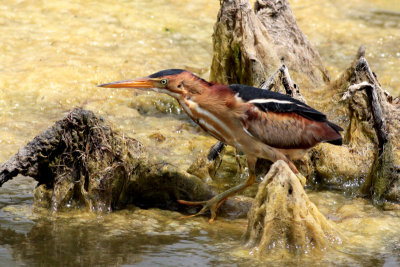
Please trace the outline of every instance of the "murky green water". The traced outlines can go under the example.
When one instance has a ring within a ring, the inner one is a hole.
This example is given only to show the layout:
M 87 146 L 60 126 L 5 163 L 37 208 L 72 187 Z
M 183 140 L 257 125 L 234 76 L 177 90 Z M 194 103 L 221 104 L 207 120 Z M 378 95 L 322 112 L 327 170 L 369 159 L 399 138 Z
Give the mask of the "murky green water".
M 128 78 L 139 77 L 167 68 L 191 68 L 207 79 L 212 55 L 211 35 L 220 1 L 197 0 L 84 1 L 20 1 L 2 0 L 0 7 L 0 162 L 5 161 L 23 145 L 74 107 L 83 106 L 103 116 L 126 134 L 135 137 L 177 166 L 186 169 L 198 155 L 209 148 L 216 141 L 197 128 L 168 97 L 155 94 L 98 88 L 96 84 Z M 59 214 L 54 217 L 44 211 L 32 210 L 34 182 L 30 178 L 19 177 L 0 188 L 0 261 L 2 266 L 50 266 L 61 265 L 76 266 L 99 265 L 228 266 L 321 264 L 329 265 L 379 266 L 385 264 L 400 265 L 400 213 L 379 211 L 363 200 L 346 198 L 339 193 L 325 192 L 311 193 L 311 197 L 325 215 L 334 220 L 347 238 L 343 245 L 331 250 L 301 257 L 276 253 L 263 260 L 254 259 L 250 252 L 241 248 L 240 237 L 246 228 L 246 220 L 227 221 L 221 218 L 209 226 L 205 217 L 182 221 L 177 219 L 180 215 L 169 211 L 129 209 L 105 215 L 91 214 L 80 212 Z M 366 44 L 369 63 L 377 74 L 382 86 L 394 95 L 400 95 L 400 5 L 397 0 L 318 1 L 314 0 L 292 0 L 292 5 L 300 26 L 319 51 L 332 76 L 336 77 L 352 60 L 359 45 Z M 162 134 L 166 141 L 155 142 L 153 134 Z

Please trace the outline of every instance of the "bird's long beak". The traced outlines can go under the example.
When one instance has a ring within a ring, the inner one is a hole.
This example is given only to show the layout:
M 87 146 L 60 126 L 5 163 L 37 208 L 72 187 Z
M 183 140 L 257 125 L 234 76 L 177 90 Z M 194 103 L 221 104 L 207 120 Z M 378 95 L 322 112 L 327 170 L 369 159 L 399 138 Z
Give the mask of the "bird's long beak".
M 98 85 L 99 87 L 116 88 L 129 88 L 146 89 L 150 89 L 154 87 L 154 83 L 153 83 L 152 79 L 148 78 L 140 78 L 136 79 L 120 81 L 117 81 L 115 82 Z

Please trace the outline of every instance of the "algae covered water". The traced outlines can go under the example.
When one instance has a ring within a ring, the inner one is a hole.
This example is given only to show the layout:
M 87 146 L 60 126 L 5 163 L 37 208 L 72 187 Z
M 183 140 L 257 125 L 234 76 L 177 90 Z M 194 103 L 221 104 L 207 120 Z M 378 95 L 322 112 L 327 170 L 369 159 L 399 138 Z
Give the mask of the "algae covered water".
M 124 79 L 144 76 L 162 69 L 173 68 L 184 68 L 192 70 L 207 79 L 212 56 L 212 32 L 220 2 L 203 0 L 185 1 L 158 0 L 148 1 L 19 1 L 3 0 L 0 5 L 0 160 L 4 162 L 28 141 L 77 106 L 92 110 L 111 122 L 125 134 L 136 138 L 160 156 L 184 170 L 201 154 L 216 142 L 192 123 L 175 102 L 167 96 L 126 90 L 116 90 L 96 87 L 97 84 Z M 33 209 L 33 190 L 36 182 L 26 177 L 19 177 L 0 188 L 0 261 L 2 266 L 54 266 L 61 265 L 76 266 L 99 265 L 111 266 L 132 265 L 193 266 L 308 265 L 388 266 L 400 264 L 400 213 L 395 211 L 382 211 L 375 208 L 367 200 L 345 196 L 340 192 L 310 192 L 310 197 L 324 215 L 335 222 L 346 237 L 342 244 L 331 250 L 297 256 L 277 252 L 264 259 L 256 259 L 240 244 L 240 238 L 246 228 L 247 221 L 243 219 L 229 220 L 220 218 L 212 225 L 207 224 L 207 217 L 179 221 L 180 213 L 155 209 L 143 210 L 133 207 L 108 214 L 95 214 L 82 211 L 74 211 L 52 214 L 48 211 Z M 333 78 L 340 74 L 353 59 L 360 44 L 367 45 L 367 58 L 383 87 L 396 97 L 400 93 L 400 7 L 397 0 L 318 1 L 314 0 L 292 0 L 291 4 L 300 26 L 320 53 Z M 237 182 L 225 179 L 215 186 L 221 188 Z

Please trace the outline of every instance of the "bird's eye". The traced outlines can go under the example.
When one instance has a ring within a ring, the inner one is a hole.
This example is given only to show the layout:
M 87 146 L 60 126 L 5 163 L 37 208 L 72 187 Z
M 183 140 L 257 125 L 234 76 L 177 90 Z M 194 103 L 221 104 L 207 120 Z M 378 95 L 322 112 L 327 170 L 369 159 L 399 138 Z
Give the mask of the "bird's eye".
M 166 85 L 168 81 L 167 79 L 163 79 L 159 82 L 163 85 Z

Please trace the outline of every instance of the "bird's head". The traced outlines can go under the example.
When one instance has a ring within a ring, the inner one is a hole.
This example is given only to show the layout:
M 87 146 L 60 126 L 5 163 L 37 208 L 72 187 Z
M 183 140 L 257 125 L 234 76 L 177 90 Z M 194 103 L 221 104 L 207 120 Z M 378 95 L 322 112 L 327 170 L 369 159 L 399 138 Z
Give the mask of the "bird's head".
M 149 90 L 162 93 L 165 93 L 174 97 L 178 98 L 189 93 L 200 93 L 203 85 L 208 83 L 190 72 L 185 70 L 179 69 L 168 69 L 150 75 L 146 77 L 103 84 L 99 85 L 100 87 L 115 88 L 132 88 L 136 89 Z

